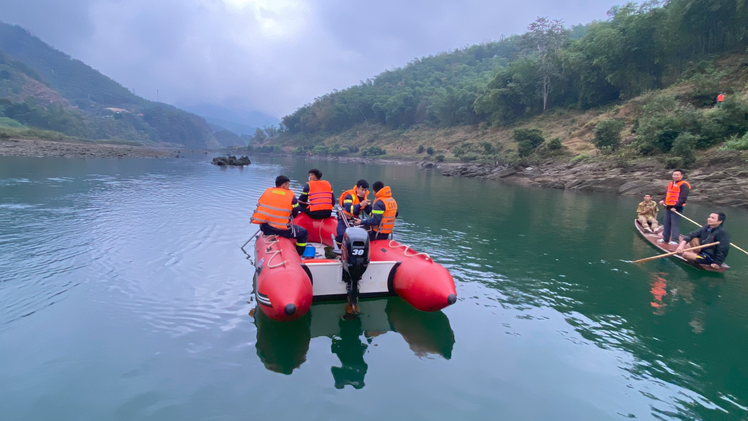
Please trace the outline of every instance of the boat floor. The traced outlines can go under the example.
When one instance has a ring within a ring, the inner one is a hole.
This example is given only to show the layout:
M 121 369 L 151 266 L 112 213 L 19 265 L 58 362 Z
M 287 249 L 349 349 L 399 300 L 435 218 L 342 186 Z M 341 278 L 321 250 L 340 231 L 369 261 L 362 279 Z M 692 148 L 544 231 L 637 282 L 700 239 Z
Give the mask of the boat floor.
M 658 249 L 666 253 L 675 252 L 678 246 L 667 243 L 657 243 L 662 237 L 661 232 L 655 233 L 644 231 L 638 220 L 635 220 L 635 227 L 640 235 L 652 245 Z M 723 264 L 720 268 L 716 269 L 713 268 L 709 265 L 698 264 L 690 261 L 679 255 L 674 255 L 671 257 L 675 258 L 681 262 L 695 268 L 712 272 L 717 272 L 719 273 L 724 272 L 729 269 L 729 265 Z M 683 236 L 681 235 L 679 241 Z

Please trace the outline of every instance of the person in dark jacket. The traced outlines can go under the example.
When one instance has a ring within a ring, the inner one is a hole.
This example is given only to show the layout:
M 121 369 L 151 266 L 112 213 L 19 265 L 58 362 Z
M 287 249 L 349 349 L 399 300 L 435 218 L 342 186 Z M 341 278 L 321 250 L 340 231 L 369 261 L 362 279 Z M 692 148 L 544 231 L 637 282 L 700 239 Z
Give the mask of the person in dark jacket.
M 355 225 L 370 229 L 369 236 L 371 240 L 381 240 L 388 239 L 394 228 L 395 219 L 399 214 L 396 201 L 392 197 L 391 189 L 380 181 L 376 181 L 372 186 L 375 193 L 375 200 L 372 206 L 371 214 L 371 218 L 355 221 Z
M 677 249 L 676 252 L 690 261 L 702 264 L 707 264 L 716 269 L 721 266 L 728 254 L 730 245 L 730 237 L 723 227 L 726 217 L 724 213 L 711 213 L 707 220 L 707 224 L 699 229 L 684 236 Z M 707 244 L 719 241 L 719 244 L 696 251 L 682 251 L 689 246 L 694 247 L 703 244 Z
M 336 234 L 336 241 L 340 247 L 347 226 L 345 222 L 346 218 L 352 224 L 354 220 L 371 213 L 372 207 L 368 198 L 369 190 L 368 192 L 369 184 L 365 179 L 360 179 L 352 189 L 342 193 L 340 197 L 340 208 L 338 212 L 338 222 Z
M 665 199 L 658 202 L 666 208 L 663 221 L 663 238 L 657 241 L 660 243 L 669 243 L 673 245 L 677 245 L 680 234 L 679 227 L 681 217 L 679 213 L 683 214 L 683 208 L 686 204 L 687 198 L 691 187 L 689 183 L 683 180 L 683 174 L 682 170 L 677 169 L 672 172 L 672 181 L 668 185 Z M 678 213 L 671 211 L 676 210 Z
M 309 176 L 308 181 L 298 199 L 300 210 L 308 215 L 313 219 L 324 219 L 330 217 L 335 204 L 335 198 L 330 183 L 322 179 L 322 173 L 317 169 L 310 169 L 308 172 Z

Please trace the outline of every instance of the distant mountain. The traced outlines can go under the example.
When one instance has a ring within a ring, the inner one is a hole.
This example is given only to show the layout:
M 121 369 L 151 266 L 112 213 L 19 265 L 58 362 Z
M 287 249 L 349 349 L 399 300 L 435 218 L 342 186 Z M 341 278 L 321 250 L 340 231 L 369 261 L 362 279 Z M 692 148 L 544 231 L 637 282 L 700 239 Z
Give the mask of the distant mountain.
M 248 110 L 241 104 L 236 104 L 232 106 L 227 106 L 211 104 L 179 104 L 180 108 L 204 117 L 208 121 L 226 128 L 241 134 L 253 134 L 256 128 L 277 125 L 281 120 L 258 111 Z M 237 125 L 235 129 L 227 125 L 232 124 Z M 247 132 L 248 128 L 252 128 L 251 132 Z
M 211 126 L 215 126 L 221 128 L 218 130 L 229 130 L 237 134 L 242 135 L 251 135 L 255 133 L 257 127 L 242 124 L 217 118 L 201 115 Z
M 0 115 L 6 123 L 15 121 L 25 126 L 51 130 L 79 138 L 134 141 L 146 144 L 168 144 L 193 148 L 212 148 L 219 147 L 230 141 L 233 145 L 235 138 L 228 136 L 217 138 L 204 118 L 169 105 L 150 101 L 135 95 L 121 85 L 87 65 L 53 48 L 21 27 L 0 23 Z

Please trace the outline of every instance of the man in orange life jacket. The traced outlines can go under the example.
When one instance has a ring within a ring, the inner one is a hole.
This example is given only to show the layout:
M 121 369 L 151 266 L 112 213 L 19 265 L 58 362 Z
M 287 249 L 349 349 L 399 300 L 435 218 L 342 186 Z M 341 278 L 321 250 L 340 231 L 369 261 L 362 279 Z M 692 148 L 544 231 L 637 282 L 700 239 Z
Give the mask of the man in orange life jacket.
M 266 235 L 277 235 L 284 238 L 295 239 L 296 243 L 296 251 L 301 255 L 305 251 L 308 235 L 307 230 L 291 223 L 291 218 L 299 213 L 298 202 L 293 192 L 289 189 L 290 181 L 288 177 L 281 175 L 276 178 L 275 183 L 276 187 L 267 189 L 259 199 L 257 207 L 252 216 L 251 222 L 255 224 L 260 224 L 260 230 Z
M 310 169 L 308 181 L 299 197 L 300 210 L 314 219 L 325 219 L 330 217 L 335 203 L 335 198 L 330 183 L 321 179 L 323 174 L 317 169 Z
M 394 228 L 395 219 L 399 214 L 396 201 L 392 198 L 391 189 L 380 181 L 376 181 L 373 185 L 373 189 L 375 193 L 375 200 L 372 206 L 371 218 L 356 221 L 356 225 L 370 228 L 369 236 L 371 240 L 377 240 L 388 239 Z
M 660 243 L 669 243 L 672 245 L 678 245 L 680 236 L 679 225 L 681 219 L 680 215 L 672 211 L 673 209 L 682 214 L 691 187 L 689 183 L 683 180 L 683 170 L 675 169 L 672 174 L 673 181 L 668 184 L 667 191 L 665 199 L 658 202 L 666 207 L 663 223 L 663 238 L 657 241 Z
M 365 179 L 360 179 L 353 188 L 342 193 L 339 199 L 340 210 L 338 216 L 338 222 L 335 241 L 340 245 L 342 242 L 346 227 L 343 215 L 347 218 L 350 223 L 353 223 L 354 219 L 360 218 L 361 214 L 371 214 L 372 207 L 368 199 L 369 190 L 368 192 L 369 184 Z

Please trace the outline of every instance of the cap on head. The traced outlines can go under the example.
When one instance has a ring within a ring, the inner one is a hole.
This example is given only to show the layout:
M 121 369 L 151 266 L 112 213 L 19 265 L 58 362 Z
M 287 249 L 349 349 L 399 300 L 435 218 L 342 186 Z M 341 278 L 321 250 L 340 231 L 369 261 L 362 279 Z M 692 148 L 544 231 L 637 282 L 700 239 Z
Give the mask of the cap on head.
M 369 183 L 364 179 L 361 179 L 357 181 L 356 186 L 359 187 L 366 189 L 370 188 L 369 187 Z
M 280 187 L 284 184 L 291 181 L 290 180 L 287 176 L 282 175 L 277 176 L 275 182 L 276 187 Z
M 310 174 L 313 174 L 316 178 L 317 180 L 321 180 L 322 178 L 322 172 L 317 169 L 311 169 L 307 172 Z
M 373 185 L 373 189 L 375 193 L 382 189 L 384 186 L 383 182 L 379 181 L 375 181 Z

